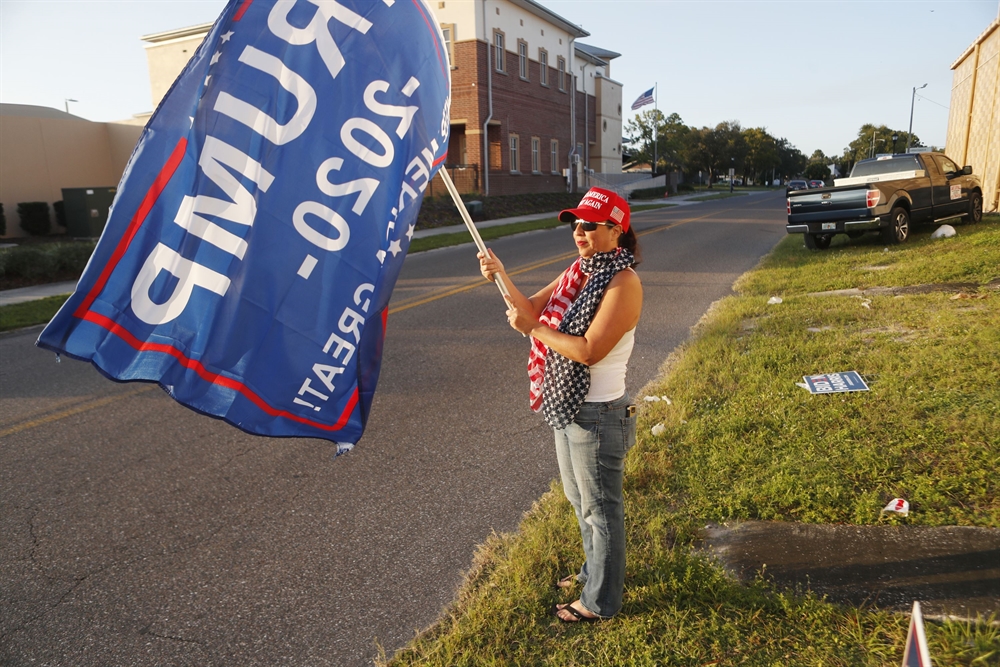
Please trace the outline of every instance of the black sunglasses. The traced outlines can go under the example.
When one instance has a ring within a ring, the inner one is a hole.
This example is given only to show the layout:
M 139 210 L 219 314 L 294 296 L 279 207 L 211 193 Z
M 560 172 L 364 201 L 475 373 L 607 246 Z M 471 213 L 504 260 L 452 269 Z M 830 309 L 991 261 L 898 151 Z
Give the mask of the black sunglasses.
M 579 220 L 569 222 L 572 232 L 575 232 L 578 225 L 582 227 L 583 231 L 588 232 L 592 232 L 596 230 L 598 226 L 606 226 L 613 229 L 616 225 L 615 223 L 605 222 L 600 223 L 594 222 L 590 222 Z

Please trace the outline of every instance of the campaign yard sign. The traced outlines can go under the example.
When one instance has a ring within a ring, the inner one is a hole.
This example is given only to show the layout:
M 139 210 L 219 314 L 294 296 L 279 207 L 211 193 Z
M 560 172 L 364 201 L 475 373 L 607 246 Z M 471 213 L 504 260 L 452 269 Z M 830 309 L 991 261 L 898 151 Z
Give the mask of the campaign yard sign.
M 854 371 L 807 376 L 803 378 L 808 390 L 813 394 L 835 393 L 861 391 L 868 391 L 869 388 L 860 374 Z
M 443 38 L 425 0 L 231 0 L 147 125 L 125 171 L 103 235 L 72 297 L 40 335 L 37 345 L 91 362 L 112 380 L 157 382 L 179 402 L 258 435 L 324 437 L 348 449 L 361 437 L 377 383 L 389 298 L 411 239 L 424 190 L 446 157 L 449 129 L 450 75 Z

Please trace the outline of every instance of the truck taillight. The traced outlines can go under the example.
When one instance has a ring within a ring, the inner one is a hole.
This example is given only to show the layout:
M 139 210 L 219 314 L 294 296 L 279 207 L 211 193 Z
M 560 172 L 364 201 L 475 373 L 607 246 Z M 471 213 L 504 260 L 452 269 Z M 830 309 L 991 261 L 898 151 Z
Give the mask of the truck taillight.
M 787 214 L 790 215 L 791 213 L 791 202 L 790 198 L 786 199 L 787 209 Z
M 876 189 L 868 189 L 866 199 L 868 208 L 874 208 L 879 203 L 881 196 L 881 192 Z

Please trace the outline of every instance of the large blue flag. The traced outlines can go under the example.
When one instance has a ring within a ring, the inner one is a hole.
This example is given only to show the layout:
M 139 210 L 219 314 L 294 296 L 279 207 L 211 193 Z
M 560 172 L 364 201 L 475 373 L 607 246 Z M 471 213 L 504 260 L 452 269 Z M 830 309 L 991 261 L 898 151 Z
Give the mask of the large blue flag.
M 445 158 L 449 129 L 450 79 L 442 37 L 425 0 L 232 0 L 151 118 L 126 168 L 102 238 L 74 293 L 42 333 L 37 345 L 91 362 L 111 379 L 155 381 L 183 404 L 259 435 L 324 437 L 348 449 L 362 436 L 378 378 L 388 302 L 410 241 L 423 192 Z

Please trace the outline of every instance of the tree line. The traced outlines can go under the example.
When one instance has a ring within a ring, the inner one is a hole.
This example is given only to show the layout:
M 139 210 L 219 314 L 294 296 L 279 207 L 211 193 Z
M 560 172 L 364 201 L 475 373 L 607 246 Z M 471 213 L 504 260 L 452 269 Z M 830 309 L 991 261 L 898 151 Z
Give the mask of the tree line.
M 882 154 L 904 151 L 909 137 L 909 146 L 922 146 L 917 136 L 882 125 L 864 124 L 856 137 L 839 156 L 828 156 L 816 149 L 808 158 L 785 138 L 772 136 L 764 127 L 743 128 L 737 120 L 725 121 L 713 127 L 687 126 L 676 112 L 666 116 L 660 110 L 645 110 L 626 122 L 625 132 L 631 161 L 652 164 L 654 151 L 653 139 L 655 126 L 656 173 L 679 171 L 684 173 L 686 182 L 710 184 L 728 177 L 729 168 L 734 169 L 735 177 L 747 184 L 766 184 L 776 180 L 784 182 L 792 178 L 828 179 L 832 176 L 831 165 L 842 175 L 846 175 L 857 161 Z

